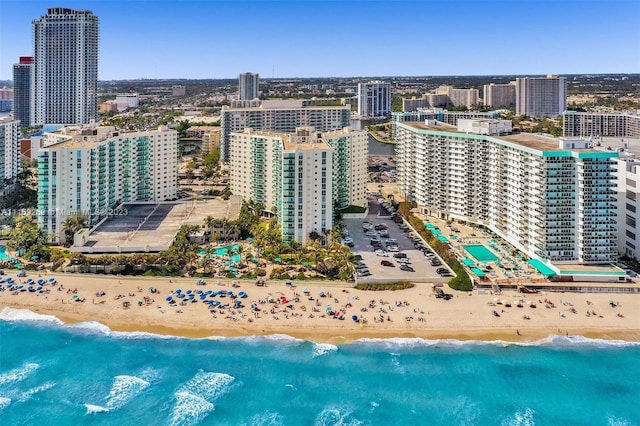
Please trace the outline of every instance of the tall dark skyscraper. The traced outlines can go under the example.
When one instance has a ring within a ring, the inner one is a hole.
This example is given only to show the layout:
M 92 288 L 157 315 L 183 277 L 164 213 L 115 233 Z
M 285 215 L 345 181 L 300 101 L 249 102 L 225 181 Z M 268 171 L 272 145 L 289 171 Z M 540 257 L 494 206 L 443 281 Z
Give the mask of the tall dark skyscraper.
M 34 62 L 33 57 L 20 57 L 19 63 L 13 65 L 13 81 L 14 85 L 13 98 L 13 115 L 15 119 L 20 121 L 20 125 L 23 127 L 29 126 L 34 124 L 34 116 L 33 112 L 35 103 L 34 100 L 35 91 L 34 84 Z
M 98 42 L 99 37 L 98 18 L 90 11 L 65 8 L 49 8 L 47 14 L 33 21 L 34 47 L 35 95 L 35 124 L 85 124 L 97 118 Z

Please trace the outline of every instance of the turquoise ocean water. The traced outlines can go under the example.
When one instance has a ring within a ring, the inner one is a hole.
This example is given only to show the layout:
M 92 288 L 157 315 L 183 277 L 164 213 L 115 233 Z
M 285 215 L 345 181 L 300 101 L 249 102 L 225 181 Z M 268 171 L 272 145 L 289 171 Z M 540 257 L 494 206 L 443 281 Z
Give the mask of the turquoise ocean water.
M 0 311 L 0 425 L 107 425 L 467 425 L 640 425 L 640 344 L 555 336 L 532 345 L 508 345 L 498 342 L 431 341 L 416 339 L 361 340 L 347 345 L 316 344 L 279 335 L 264 337 L 191 339 L 113 332 L 96 322 L 64 327 L 55 318 L 7 308 Z

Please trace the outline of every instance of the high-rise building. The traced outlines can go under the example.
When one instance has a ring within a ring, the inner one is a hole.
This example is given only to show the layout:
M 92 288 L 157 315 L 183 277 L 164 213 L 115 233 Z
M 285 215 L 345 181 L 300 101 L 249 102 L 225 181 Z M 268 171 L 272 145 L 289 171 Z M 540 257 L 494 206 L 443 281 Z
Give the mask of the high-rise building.
M 515 106 L 515 101 L 516 97 L 515 92 L 515 84 L 497 84 L 491 83 L 483 86 L 483 101 L 485 106 L 496 108 L 511 108 Z
M 34 64 L 33 57 L 26 57 L 20 57 L 19 63 L 13 65 L 13 82 L 14 86 L 13 97 L 13 117 L 17 120 L 19 120 L 22 127 L 30 126 L 34 124 L 35 89 L 34 72 Z
M 485 226 L 530 257 L 548 264 L 598 264 L 615 262 L 618 258 L 616 233 L 617 223 L 615 160 L 618 156 L 617 151 L 595 151 L 589 141 L 580 139 L 558 139 L 529 134 L 518 134 L 503 136 L 462 133 L 455 127 L 433 122 L 396 122 L 398 181 L 400 189 L 410 201 L 415 202 L 421 212 L 431 216 L 460 220 Z
M 548 75 L 545 77 L 524 77 L 516 79 L 516 114 L 521 115 L 526 115 L 532 117 L 555 117 L 563 113 L 566 107 L 566 78 L 553 75 Z
M 451 86 L 444 85 L 439 87 L 436 91 L 437 95 L 447 95 L 449 103 L 456 107 L 461 106 L 465 106 L 469 109 L 473 109 L 477 107 L 479 102 L 479 93 L 478 89 L 469 88 L 465 89 L 455 88 Z
M 360 117 L 369 117 L 388 116 L 391 112 L 391 84 L 386 82 L 378 81 L 372 81 L 367 83 L 358 83 L 358 90 L 357 94 L 358 102 L 358 107 L 357 112 Z
M 633 259 L 640 260 L 640 159 L 632 155 L 621 155 L 617 162 L 617 170 L 618 214 L 618 249 L 619 253 Z M 638 143 L 640 142 L 637 138 L 634 142 Z
M 35 124 L 86 124 L 98 118 L 97 88 L 98 74 L 98 40 L 99 36 L 98 19 L 91 11 L 65 8 L 49 8 L 47 14 L 33 21 L 35 71 Z
M 230 157 L 231 132 L 243 132 L 246 127 L 257 131 L 287 133 L 294 133 L 297 127 L 310 126 L 321 132 L 340 129 L 350 126 L 351 109 L 350 105 L 332 106 L 314 106 L 312 101 L 300 100 L 275 100 L 271 101 L 256 101 L 249 106 L 235 108 L 223 106 L 221 113 L 221 137 L 220 141 L 221 153 L 221 161 L 228 162 Z
M 62 234 L 61 224 L 68 215 L 81 214 L 86 217 L 90 226 L 95 225 L 121 203 L 140 201 L 158 202 L 177 198 L 177 132 L 161 126 L 157 130 L 125 133 L 116 131 L 114 127 L 102 127 L 85 126 L 81 127 L 66 127 L 57 132 L 45 133 L 38 157 L 38 199 L 39 223 L 47 233 Z
M 255 74 L 248 72 L 239 75 L 239 100 L 251 100 L 255 99 L 259 97 L 259 74 Z
M 4 194 L 11 185 L 17 176 L 19 171 L 20 157 L 19 140 L 20 132 L 19 121 L 6 117 L 0 119 L 0 194 Z
M 627 137 L 640 138 L 640 114 L 628 112 L 600 113 L 568 111 L 563 111 L 563 135 L 571 137 Z
M 366 206 L 366 198 L 368 137 L 365 131 L 354 131 L 349 128 L 320 134 L 311 127 L 300 127 L 293 133 L 268 133 L 247 129 L 241 133 L 232 133 L 230 172 L 231 189 L 234 194 L 262 203 L 267 211 L 276 212 L 284 241 L 294 240 L 304 244 L 312 231 L 322 235 L 333 227 L 333 208 L 345 208 L 351 205 Z

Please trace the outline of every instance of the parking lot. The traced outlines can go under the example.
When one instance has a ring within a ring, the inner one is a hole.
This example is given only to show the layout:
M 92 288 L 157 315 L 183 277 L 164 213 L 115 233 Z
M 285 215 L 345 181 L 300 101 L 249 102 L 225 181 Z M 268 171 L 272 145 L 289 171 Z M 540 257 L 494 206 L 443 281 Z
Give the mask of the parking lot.
M 417 248 L 409 235 L 418 236 L 410 229 L 405 232 L 400 228 L 401 224 L 394 222 L 390 213 L 381 206 L 376 195 L 369 195 L 369 213 L 365 219 L 343 219 L 349 236 L 353 241 L 352 253 L 362 256 L 362 261 L 372 275 L 356 277 L 358 282 L 390 282 L 404 280 L 423 282 L 438 282 L 445 281 L 451 278 L 443 278 L 435 271 L 439 268 L 448 268 L 444 262 L 437 266 L 432 266 L 430 261 L 421 250 Z M 404 271 L 400 268 L 402 261 L 397 258 L 398 252 L 401 256 L 405 255 L 409 262 L 407 265 L 414 269 L 414 272 Z M 370 223 L 374 228 L 377 224 L 386 226 L 386 232 L 382 229 L 369 230 L 369 235 L 366 234 L 367 230 L 362 227 L 365 222 Z M 371 239 L 380 241 L 384 255 L 376 254 Z M 390 239 L 396 240 L 397 252 L 384 250 L 390 245 L 386 242 Z M 382 266 L 380 261 L 389 261 L 393 266 Z

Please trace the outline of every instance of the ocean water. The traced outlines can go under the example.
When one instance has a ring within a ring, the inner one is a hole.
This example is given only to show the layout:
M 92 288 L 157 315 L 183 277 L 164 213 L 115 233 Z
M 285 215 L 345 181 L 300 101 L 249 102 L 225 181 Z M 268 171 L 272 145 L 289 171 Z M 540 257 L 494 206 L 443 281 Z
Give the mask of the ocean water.
M 0 311 L 0 425 L 108 425 L 563 425 L 640 425 L 640 344 L 555 336 L 532 345 L 509 345 L 498 342 L 429 341 L 418 339 L 362 340 L 346 345 L 317 344 L 280 335 L 264 337 L 190 339 L 159 336 L 142 333 L 117 333 L 95 322 L 66 326 L 54 318 L 7 308 Z

